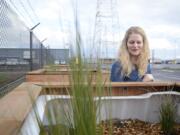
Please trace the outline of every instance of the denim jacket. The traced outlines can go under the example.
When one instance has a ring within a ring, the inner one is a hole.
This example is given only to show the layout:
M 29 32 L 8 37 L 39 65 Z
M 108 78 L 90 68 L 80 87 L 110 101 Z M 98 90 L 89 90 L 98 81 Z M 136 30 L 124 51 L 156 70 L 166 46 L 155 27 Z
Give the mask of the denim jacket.
M 120 62 L 118 61 L 117 61 L 113 63 L 111 69 L 111 73 L 110 80 L 113 82 L 141 82 L 143 80 L 143 76 L 139 76 L 138 74 L 138 70 L 137 69 L 133 69 L 129 76 L 125 76 L 121 74 L 122 67 Z M 148 64 L 146 74 L 151 74 L 151 69 L 150 64 Z

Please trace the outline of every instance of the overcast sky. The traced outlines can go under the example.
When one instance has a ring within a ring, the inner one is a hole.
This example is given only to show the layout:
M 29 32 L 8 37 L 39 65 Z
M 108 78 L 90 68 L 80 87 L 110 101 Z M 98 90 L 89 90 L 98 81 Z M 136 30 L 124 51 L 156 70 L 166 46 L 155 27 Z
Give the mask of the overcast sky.
M 76 4 L 77 7 L 78 20 L 80 24 L 80 28 L 83 39 L 89 44 L 93 37 L 95 21 L 95 18 L 97 10 L 97 0 L 34 0 L 14 0 L 13 3 L 15 3 L 19 11 L 25 17 L 20 16 L 25 21 L 27 26 L 30 28 L 37 24 L 39 22 L 41 23 L 34 31 L 37 36 L 40 40 L 47 38 L 44 42 L 45 46 L 50 46 L 50 48 L 61 48 L 68 47 L 67 45 L 72 38 L 73 27 L 74 23 L 74 9 Z M 117 0 L 116 11 L 114 16 L 118 17 L 119 29 L 119 36 L 118 40 L 122 39 L 125 32 L 130 26 L 140 26 L 144 29 L 147 34 L 149 41 L 151 50 L 154 50 L 156 58 L 157 57 L 166 59 L 171 58 L 180 58 L 180 1 L 176 0 L 163 0 L 159 1 L 155 0 Z M 117 51 L 110 51 L 112 56 L 116 57 Z M 104 2 L 109 0 L 98 0 Z M 114 48 L 117 49 L 118 45 Z

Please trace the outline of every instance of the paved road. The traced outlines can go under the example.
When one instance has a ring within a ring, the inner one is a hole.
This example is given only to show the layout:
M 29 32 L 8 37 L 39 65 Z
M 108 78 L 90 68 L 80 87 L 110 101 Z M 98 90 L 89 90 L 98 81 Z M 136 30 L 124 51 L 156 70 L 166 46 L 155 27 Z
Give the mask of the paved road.
M 155 80 L 162 81 L 173 81 L 180 82 L 180 70 L 174 70 L 160 69 L 153 69 L 152 71 L 153 77 L 154 75 Z

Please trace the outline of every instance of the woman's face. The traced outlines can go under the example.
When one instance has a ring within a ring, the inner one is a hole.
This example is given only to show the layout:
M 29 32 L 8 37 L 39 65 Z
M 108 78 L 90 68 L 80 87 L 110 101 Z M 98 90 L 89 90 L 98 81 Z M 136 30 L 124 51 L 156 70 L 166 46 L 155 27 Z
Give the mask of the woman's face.
M 128 40 L 127 41 L 127 45 L 128 51 L 131 56 L 135 56 L 135 57 L 140 55 L 141 52 L 143 47 L 143 38 L 140 34 L 132 33 L 131 35 L 130 33 Z

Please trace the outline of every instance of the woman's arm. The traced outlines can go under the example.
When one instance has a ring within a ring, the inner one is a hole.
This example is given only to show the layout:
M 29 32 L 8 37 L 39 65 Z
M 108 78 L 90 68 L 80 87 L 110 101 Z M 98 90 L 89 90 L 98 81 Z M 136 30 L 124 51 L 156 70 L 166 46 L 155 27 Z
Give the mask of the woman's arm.
M 154 78 L 151 72 L 151 69 L 150 64 L 148 64 L 147 71 L 145 75 L 144 76 L 142 81 L 145 82 L 149 82 L 154 81 Z
M 154 81 L 154 78 L 152 74 L 145 74 L 142 81 L 145 82 L 150 82 Z

